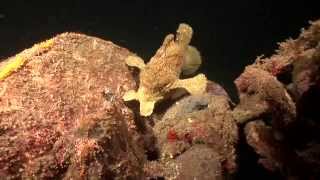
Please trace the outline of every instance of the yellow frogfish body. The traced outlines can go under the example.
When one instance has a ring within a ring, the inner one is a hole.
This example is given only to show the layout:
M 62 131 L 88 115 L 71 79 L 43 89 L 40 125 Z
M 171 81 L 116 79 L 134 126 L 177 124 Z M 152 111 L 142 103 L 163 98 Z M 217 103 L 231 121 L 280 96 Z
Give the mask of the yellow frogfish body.
M 193 32 L 192 28 L 186 24 L 180 24 L 178 28 L 176 36 L 172 34 L 167 35 L 163 42 L 162 46 L 158 49 L 156 53 L 146 65 L 143 60 L 137 56 L 131 56 L 127 57 L 126 62 L 128 66 L 133 66 L 138 68 L 141 70 L 139 75 L 140 83 L 137 91 L 133 90 L 126 92 L 123 98 L 125 101 L 138 100 L 140 103 L 140 114 L 143 116 L 148 116 L 152 114 L 156 102 L 163 99 L 171 90 L 182 88 L 193 95 L 205 93 L 207 80 L 204 74 L 199 74 L 193 78 L 183 79 L 179 79 L 181 73 L 183 69 L 187 69 L 192 72 L 192 67 L 198 68 L 200 64 L 199 62 L 200 56 L 196 49 L 189 45 Z M 196 57 L 194 61 L 189 59 L 191 57 Z M 189 61 L 186 63 L 186 58 Z

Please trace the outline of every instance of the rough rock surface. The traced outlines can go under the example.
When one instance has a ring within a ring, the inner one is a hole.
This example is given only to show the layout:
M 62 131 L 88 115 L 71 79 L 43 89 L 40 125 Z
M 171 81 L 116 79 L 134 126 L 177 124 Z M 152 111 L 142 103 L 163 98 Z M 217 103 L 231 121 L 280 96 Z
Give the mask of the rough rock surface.
M 286 179 L 320 179 L 320 173 L 319 158 L 316 157 L 320 155 L 319 146 L 320 141 L 319 130 L 320 130 L 318 105 L 320 98 L 320 20 L 312 23 L 308 29 L 302 31 L 301 35 L 296 39 L 290 39 L 285 42 L 281 43 L 278 52 L 269 58 L 265 58 L 259 57 L 254 64 L 247 66 L 244 72 L 235 81 L 240 97 L 240 102 L 233 111 L 233 116 L 239 122 L 244 123 L 251 121 L 245 125 L 245 131 L 247 143 L 260 155 L 259 162 L 267 169 L 274 172 L 280 172 Z
M 64 33 L 53 38 L 51 46 L 38 50 L 36 46 L 20 53 L 19 57 L 25 58 L 25 62 L 17 71 L 12 73 L 0 82 L 0 176 L 9 179 L 47 179 L 51 178 L 72 179 L 141 179 L 144 159 L 143 150 L 133 141 L 140 138 L 131 138 L 137 135 L 132 112 L 122 102 L 121 98 L 124 92 L 135 87 L 135 83 L 131 74 L 124 62 L 124 60 L 131 52 L 112 43 L 96 38 L 73 33 Z M 15 61 L 14 57 L 0 63 L 2 68 L 11 61 Z
M 244 152 L 238 151 L 239 139 L 253 150 L 249 156 L 258 156 L 257 163 L 269 171 L 279 174 L 285 179 L 320 179 L 320 128 L 318 106 L 320 99 L 320 20 L 315 22 L 296 39 L 281 43 L 278 52 L 269 58 L 258 57 L 254 64 L 247 66 L 242 74 L 235 81 L 238 90 L 240 102 L 234 107 L 225 90 L 214 82 L 208 80 L 206 93 L 199 95 L 191 95 L 181 90 L 173 98 L 156 104 L 153 114 L 149 117 L 139 116 L 139 103 L 124 103 L 122 95 L 130 89 L 137 89 L 138 76 L 137 71 L 126 66 L 125 58 L 133 54 L 127 50 L 107 41 L 74 33 L 64 33 L 20 53 L 16 56 L 0 62 L 0 179 L 222 179 L 229 179 L 228 175 L 237 172 L 238 166 L 237 158 Z M 240 166 L 247 163 L 239 162 Z
M 156 162 L 152 161 L 146 164 L 145 169 L 147 176 L 155 179 L 157 178 L 178 179 L 192 180 L 196 179 L 211 180 L 223 180 L 223 170 L 219 159 L 219 155 L 214 150 L 210 148 L 205 145 L 195 145 L 179 156 L 177 158 L 170 161 L 166 161 Z
M 215 95 L 207 93 L 201 96 L 187 96 L 178 101 L 166 111 L 161 120 L 154 125 L 154 134 L 157 140 L 157 147 L 159 151 L 159 160 L 150 164 L 146 164 L 145 170 L 148 175 L 155 171 L 162 172 L 157 174 L 158 177 L 164 177 L 170 179 L 176 179 L 190 177 L 194 177 L 189 175 L 194 173 L 195 177 L 200 177 L 206 179 L 219 179 L 224 177 L 222 172 L 231 173 L 236 170 L 236 147 L 238 139 L 238 131 L 236 123 L 232 116 L 229 104 L 229 100 L 227 96 Z M 196 157 L 192 158 L 197 152 L 202 153 L 207 154 L 205 152 L 210 151 L 207 159 L 209 164 L 213 164 L 211 168 L 213 168 L 213 174 L 204 173 L 205 167 L 203 171 L 192 169 L 190 167 L 191 162 L 197 167 L 196 163 L 203 164 L 203 160 L 200 154 Z M 181 168 L 172 168 L 175 167 L 184 167 L 187 169 Z M 189 160 L 185 159 L 190 156 Z

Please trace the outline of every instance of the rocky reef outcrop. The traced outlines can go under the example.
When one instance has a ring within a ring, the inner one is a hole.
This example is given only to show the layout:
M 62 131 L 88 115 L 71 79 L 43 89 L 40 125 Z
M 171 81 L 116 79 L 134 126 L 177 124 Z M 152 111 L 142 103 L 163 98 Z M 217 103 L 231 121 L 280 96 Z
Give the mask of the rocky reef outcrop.
M 0 62 L 0 179 L 218 179 L 236 179 L 236 175 L 246 163 L 240 158 L 243 153 L 239 146 L 239 141 L 252 151 L 248 155 L 256 158 L 255 166 L 263 167 L 265 172 L 272 173 L 283 179 L 320 179 L 320 130 L 318 106 L 320 99 L 320 21 L 315 21 L 295 39 L 291 39 L 279 44 L 279 49 L 270 57 L 258 57 L 252 65 L 248 65 L 235 81 L 239 97 L 239 102 L 233 102 L 221 86 L 210 80 L 202 81 L 201 85 L 206 85 L 201 94 L 194 94 L 178 88 L 177 92 L 166 91 L 166 98 L 156 100 L 150 116 L 140 116 L 139 101 L 124 102 L 123 96 L 130 90 L 138 89 L 140 81 L 138 71 L 135 67 L 128 66 L 126 59 L 137 55 L 108 41 L 76 33 L 64 33 Z M 173 59 L 179 57 L 179 68 L 183 67 L 182 63 L 184 51 L 179 51 L 178 56 L 168 56 Z M 192 76 L 199 72 L 193 70 L 187 74 L 179 73 L 181 80 Z M 166 46 L 158 54 L 165 54 Z M 189 82 L 190 87 L 195 84 Z
M 21 61 L 20 66 L 1 80 L 0 119 L 0 177 L 7 179 L 48 179 L 52 178 L 71 179 L 125 179 L 130 178 L 139 179 L 143 176 L 142 169 L 144 160 L 143 151 L 135 141 L 138 140 L 132 111 L 126 107 L 121 99 L 124 91 L 135 86 L 133 78 L 123 60 L 131 52 L 112 43 L 96 38 L 73 33 L 65 33 L 55 37 L 45 44 L 36 45 L 1 63 L 2 72 L 6 71 L 10 73 L 10 69 L 17 61 Z

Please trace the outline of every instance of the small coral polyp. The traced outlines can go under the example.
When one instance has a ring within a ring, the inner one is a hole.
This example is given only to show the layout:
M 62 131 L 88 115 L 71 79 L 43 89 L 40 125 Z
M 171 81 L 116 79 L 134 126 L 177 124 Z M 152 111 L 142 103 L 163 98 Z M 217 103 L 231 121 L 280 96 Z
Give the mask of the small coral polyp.
M 126 59 L 126 65 L 136 67 L 141 71 L 139 75 L 140 83 L 139 87 L 137 91 L 133 90 L 126 92 L 123 98 L 125 101 L 138 100 L 140 103 L 140 114 L 143 116 L 150 116 L 153 112 L 154 107 L 156 102 L 165 98 L 171 90 L 182 88 L 192 95 L 198 95 L 205 92 L 207 83 L 207 77 L 203 74 L 199 74 L 194 77 L 186 79 L 179 79 L 180 75 L 184 70 L 186 74 L 194 73 L 201 63 L 200 53 L 193 47 L 189 45 L 192 37 L 193 31 L 189 25 L 183 23 L 179 25 L 176 36 L 170 34 L 166 36 L 162 45 L 151 59 L 146 65 L 143 59 L 137 56 L 128 56 Z

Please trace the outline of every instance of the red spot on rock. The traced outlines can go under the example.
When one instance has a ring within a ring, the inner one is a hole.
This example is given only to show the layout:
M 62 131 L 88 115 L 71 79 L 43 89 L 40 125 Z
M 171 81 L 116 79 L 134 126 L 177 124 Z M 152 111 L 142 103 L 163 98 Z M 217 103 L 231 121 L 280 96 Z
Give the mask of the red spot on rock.
M 170 129 L 167 134 L 167 137 L 168 141 L 172 142 L 178 140 L 178 136 L 175 130 Z

